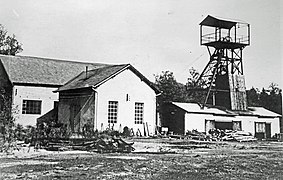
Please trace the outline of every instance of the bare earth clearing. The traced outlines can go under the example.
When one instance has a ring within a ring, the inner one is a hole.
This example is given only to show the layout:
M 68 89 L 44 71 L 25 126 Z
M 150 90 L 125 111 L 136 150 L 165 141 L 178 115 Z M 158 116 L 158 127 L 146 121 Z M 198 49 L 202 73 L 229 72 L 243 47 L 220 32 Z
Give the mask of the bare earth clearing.
M 94 152 L 75 151 L 55 152 L 48 152 L 43 150 L 27 152 L 27 148 L 16 152 L 12 155 L 0 155 L 0 179 L 99 179 L 115 179 L 119 180 L 130 179 L 150 179 L 154 180 L 159 179 L 181 179 L 185 180 L 190 179 L 277 179 L 283 179 L 283 142 L 247 142 L 243 143 L 233 142 L 203 142 L 187 140 L 167 139 L 127 139 L 128 142 L 135 142 L 134 146 L 136 150 L 131 153 L 109 153 L 101 154 Z

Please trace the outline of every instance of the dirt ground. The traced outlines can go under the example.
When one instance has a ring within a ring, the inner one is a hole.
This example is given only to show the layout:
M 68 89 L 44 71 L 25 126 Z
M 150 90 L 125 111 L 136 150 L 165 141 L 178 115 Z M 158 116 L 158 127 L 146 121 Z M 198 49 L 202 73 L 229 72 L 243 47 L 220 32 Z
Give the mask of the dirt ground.
M 0 154 L 0 179 L 102 179 L 108 180 L 111 179 L 119 180 L 130 179 L 144 179 L 155 180 L 176 179 L 180 180 L 197 179 L 238 179 L 283 179 L 283 142 L 269 142 L 265 141 L 237 143 L 239 142 L 204 142 L 188 140 L 181 140 L 165 138 L 161 139 L 127 139 L 128 142 L 135 142 L 134 146 L 136 150 L 131 153 L 110 153 L 100 154 L 96 152 L 73 151 L 57 152 L 44 151 L 44 150 L 35 151 L 32 149 L 28 152 L 28 148 L 22 148 L 11 155 Z

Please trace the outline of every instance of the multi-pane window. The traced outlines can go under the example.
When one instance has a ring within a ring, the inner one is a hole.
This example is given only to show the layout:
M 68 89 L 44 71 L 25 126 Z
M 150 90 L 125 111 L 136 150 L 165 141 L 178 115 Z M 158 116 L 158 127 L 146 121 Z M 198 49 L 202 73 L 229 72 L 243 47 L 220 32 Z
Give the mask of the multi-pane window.
M 135 124 L 142 124 L 143 122 L 144 105 L 144 103 L 135 103 Z
M 41 107 L 42 101 L 40 100 L 23 100 L 22 110 L 22 114 L 41 114 Z
M 256 133 L 264 133 L 265 131 L 265 124 L 266 126 L 265 122 L 256 122 L 255 125 L 255 129 Z
M 108 104 L 108 123 L 117 123 L 118 111 L 118 101 L 109 101 Z

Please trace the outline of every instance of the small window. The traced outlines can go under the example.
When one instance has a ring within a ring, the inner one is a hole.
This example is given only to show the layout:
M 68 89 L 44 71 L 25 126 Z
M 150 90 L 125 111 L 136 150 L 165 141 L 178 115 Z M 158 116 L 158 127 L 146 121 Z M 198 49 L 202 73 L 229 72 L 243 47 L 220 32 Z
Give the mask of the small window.
M 256 133 L 265 133 L 265 122 L 256 122 L 255 125 L 255 129 Z
M 240 131 L 242 130 L 241 121 L 233 121 L 233 130 Z
M 22 110 L 22 114 L 41 114 L 41 107 L 42 101 L 38 100 L 23 100 Z
M 117 123 L 118 109 L 118 101 L 109 101 L 108 104 L 108 123 Z
M 135 103 L 135 124 L 143 124 L 143 119 L 144 107 L 144 103 Z

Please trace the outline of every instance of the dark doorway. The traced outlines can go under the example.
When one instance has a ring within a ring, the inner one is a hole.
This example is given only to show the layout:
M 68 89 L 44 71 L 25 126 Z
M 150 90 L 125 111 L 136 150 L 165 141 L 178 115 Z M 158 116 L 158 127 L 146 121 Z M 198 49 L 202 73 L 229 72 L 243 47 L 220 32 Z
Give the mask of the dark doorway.
M 265 127 L 266 129 L 265 128 L 266 132 L 265 131 L 266 134 L 266 139 L 270 139 L 271 137 L 271 124 L 270 123 L 266 123 Z
M 79 128 L 80 127 L 76 127 L 80 124 L 80 113 L 79 115 L 81 108 L 79 104 L 79 101 L 76 102 L 78 103 L 73 103 L 70 107 L 70 124 L 72 132 L 78 132 Z
M 232 130 L 233 128 L 233 123 L 231 122 L 215 122 L 215 128 L 217 129 L 224 130 L 228 129 L 226 130 Z

